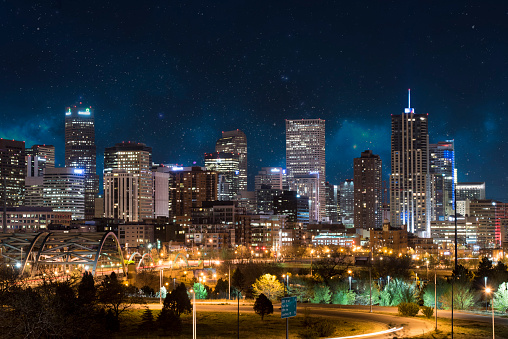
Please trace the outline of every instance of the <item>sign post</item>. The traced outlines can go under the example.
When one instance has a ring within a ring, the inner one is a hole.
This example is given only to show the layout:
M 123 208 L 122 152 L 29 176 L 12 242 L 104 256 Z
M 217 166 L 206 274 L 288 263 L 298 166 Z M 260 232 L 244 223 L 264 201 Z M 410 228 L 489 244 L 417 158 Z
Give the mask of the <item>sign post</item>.
M 295 297 L 286 297 L 281 299 L 281 317 L 282 319 L 286 319 L 286 339 L 288 339 L 288 321 L 290 317 L 292 317 L 296 316 L 297 312 L 297 298 Z

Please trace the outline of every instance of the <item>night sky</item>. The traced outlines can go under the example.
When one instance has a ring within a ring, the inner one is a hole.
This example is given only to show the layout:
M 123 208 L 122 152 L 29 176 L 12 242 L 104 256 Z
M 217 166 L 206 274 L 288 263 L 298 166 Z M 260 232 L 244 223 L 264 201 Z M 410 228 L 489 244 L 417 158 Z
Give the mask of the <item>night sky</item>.
M 407 105 L 407 89 L 411 87 L 411 101 L 416 113 L 429 113 L 430 143 L 454 138 L 459 181 L 487 181 L 487 197 L 508 202 L 507 147 L 508 1 L 372 1 L 174 1 L 117 1 L 109 5 L 99 1 L 35 1 L 22 0 L 0 2 L 0 137 L 25 140 L 28 147 L 36 143 L 54 144 L 57 148 L 57 164 L 64 165 L 64 108 L 80 101 L 95 108 L 98 173 L 102 173 L 104 148 L 122 141 L 138 141 L 153 147 L 153 160 L 158 163 L 203 164 L 203 153 L 212 151 L 223 130 L 241 129 L 247 134 L 250 181 L 262 166 L 285 166 L 285 119 L 317 118 L 326 119 L 327 180 L 335 184 L 353 176 L 353 158 L 368 148 L 382 157 L 386 180 L 390 163 L 390 114 L 400 114 Z

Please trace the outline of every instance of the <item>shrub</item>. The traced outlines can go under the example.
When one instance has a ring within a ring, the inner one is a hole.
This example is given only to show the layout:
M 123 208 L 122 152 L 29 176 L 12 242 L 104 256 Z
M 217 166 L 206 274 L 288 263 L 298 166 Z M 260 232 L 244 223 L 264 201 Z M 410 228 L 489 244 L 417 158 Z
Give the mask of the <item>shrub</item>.
M 298 333 L 299 338 L 306 339 L 312 339 L 322 337 L 329 337 L 333 335 L 336 329 L 336 326 L 333 321 L 329 320 L 317 320 L 311 317 L 308 309 L 304 309 L 304 317 L 302 320 L 302 329 Z
M 316 285 L 314 289 L 314 296 L 311 300 L 312 303 L 320 303 L 329 304 L 331 300 L 332 295 L 329 287 L 325 285 Z
M 415 303 L 411 303 L 403 302 L 398 305 L 398 311 L 400 315 L 405 316 L 413 317 L 417 315 L 419 311 L 419 306 Z
M 424 316 L 428 319 L 429 319 L 433 316 L 434 310 L 432 307 L 424 306 L 423 307 L 422 305 L 421 310 Z
M 315 322 L 313 327 L 316 331 L 317 332 L 319 337 L 329 337 L 333 335 L 336 329 L 336 326 L 333 321 L 329 320 L 320 320 L 316 322 Z

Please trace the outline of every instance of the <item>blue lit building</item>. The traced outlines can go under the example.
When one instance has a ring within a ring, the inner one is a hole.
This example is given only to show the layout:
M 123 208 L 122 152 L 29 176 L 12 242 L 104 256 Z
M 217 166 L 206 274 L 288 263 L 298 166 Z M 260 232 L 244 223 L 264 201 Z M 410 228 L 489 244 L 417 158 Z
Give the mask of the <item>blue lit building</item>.
M 434 181 L 433 210 L 432 220 L 437 220 L 441 221 L 448 220 L 448 217 L 454 215 L 454 207 L 455 173 L 455 165 L 454 140 L 448 140 L 429 145 L 429 150 L 430 172 L 433 176 Z

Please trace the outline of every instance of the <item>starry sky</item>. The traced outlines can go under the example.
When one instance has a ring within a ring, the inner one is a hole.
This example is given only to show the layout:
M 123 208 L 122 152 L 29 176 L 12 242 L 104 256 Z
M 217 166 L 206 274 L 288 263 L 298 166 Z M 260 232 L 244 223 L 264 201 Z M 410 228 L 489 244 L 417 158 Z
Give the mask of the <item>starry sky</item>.
M 390 161 L 390 114 L 401 114 L 407 105 L 407 89 L 411 87 L 411 103 L 417 113 L 428 113 L 430 143 L 455 138 L 458 181 L 487 181 L 487 197 L 508 202 L 507 146 L 508 34 L 508 1 L 262 1 L 211 1 L 73 1 L 15 1 L 3 0 L 0 4 L 0 137 L 25 140 L 28 147 L 38 142 L 57 146 L 57 164 L 64 165 L 64 108 L 80 101 L 95 108 L 98 173 L 102 173 L 104 148 L 122 141 L 138 141 L 153 147 L 153 160 L 158 163 L 203 164 L 203 153 L 212 151 L 222 131 L 240 128 L 247 134 L 250 181 L 262 166 L 285 166 L 285 119 L 317 118 L 326 119 L 327 181 L 337 183 L 353 176 L 353 158 L 368 148 L 383 159 L 384 179 L 388 178 Z

